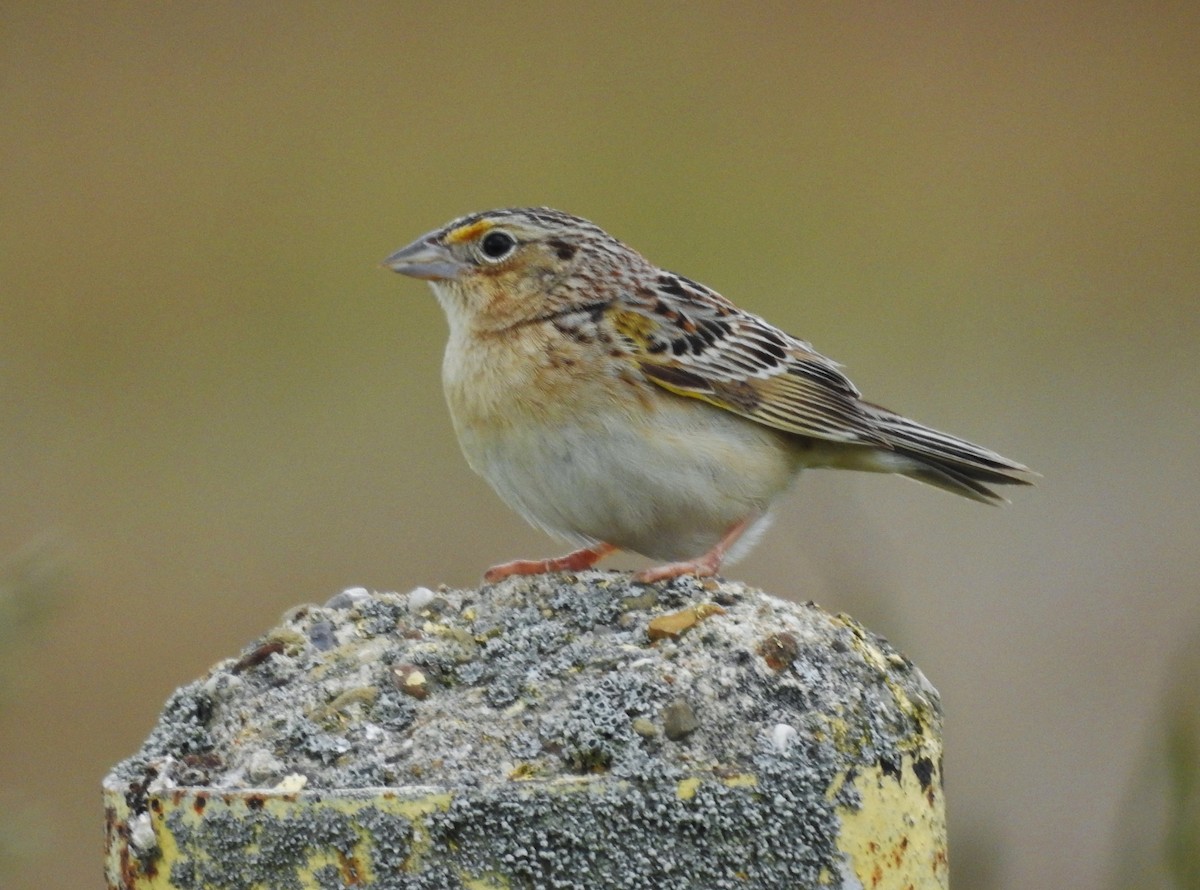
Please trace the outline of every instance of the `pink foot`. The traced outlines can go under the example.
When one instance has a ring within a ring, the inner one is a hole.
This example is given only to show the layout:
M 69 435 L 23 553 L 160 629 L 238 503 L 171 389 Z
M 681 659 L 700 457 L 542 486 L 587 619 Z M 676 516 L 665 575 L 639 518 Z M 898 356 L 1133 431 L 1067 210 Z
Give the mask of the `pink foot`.
M 640 583 L 653 583 L 686 575 L 701 577 L 713 576 L 717 573 L 729 549 L 747 529 L 755 517 L 750 517 L 734 524 L 708 552 L 695 559 L 669 563 L 641 570 L 634 575 L 634 581 Z
M 697 559 L 664 564 L 639 571 L 633 577 L 634 581 L 640 583 L 652 583 L 687 575 L 702 577 L 712 576 L 717 573 L 720 563 L 720 559 L 712 560 L 706 555 Z
M 492 583 L 513 575 L 530 575 L 569 571 L 578 571 L 592 567 L 601 559 L 616 550 L 615 546 L 605 543 L 600 543 L 592 547 L 580 549 L 560 557 L 542 560 L 518 560 L 494 566 L 486 571 L 484 578 L 485 582 Z

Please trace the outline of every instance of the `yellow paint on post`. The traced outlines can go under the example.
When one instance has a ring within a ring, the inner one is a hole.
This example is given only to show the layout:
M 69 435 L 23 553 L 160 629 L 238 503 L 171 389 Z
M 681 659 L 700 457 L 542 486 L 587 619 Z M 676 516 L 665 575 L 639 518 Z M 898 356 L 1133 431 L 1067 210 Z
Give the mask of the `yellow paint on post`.
M 109 822 L 106 867 L 109 887 L 124 890 L 193 890 L 197 869 L 235 867 L 240 856 L 250 862 L 263 848 L 299 849 L 287 866 L 301 890 L 320 890 L 335 875 L 345 886 L 369 886 L 378 879 L 379 865 L 413 875 L 425 870 L 431 850 L 424 817 L 448 810 L 454 797 L 448 793 L 407 794 L 379 789 L 357 793 L 241 791 L 225 792 L 188 788 L 149 794 L 139 846 L 129 828 L 133 825 L 125 788 L 115 785 L 104 788 Z M 940 742 L 930 737 L 912 740 L 914 749 L 898 761 L 843 772 L 826 791 L 829 800 L 856 798 L 854 806 L 839 805 L 835 845 L 843 855 L 844 869 L 870 890 L 944 890 L 949 886 L 944 803 L 940 778 Z M 751 772 L 721 777 L 708 773 L 683 778 L 675 786 L 679 801 L 693 801 L 705 782 L 714 781 L 749 799 L 758 798 L 758 777 Z M 546 783 L 542 788 L 556 795 L 610 795 L 616 787 L 632 792 L 628 782 L 607 777 L 583 776 Z M 477 890 L 509 890 L 504 875 L 490 871 L 460 876 L 464 886 Z M 388 833 L 409 838 L 407 855 L 398 863 Z M 847 775 L 853 775 L 853 795 L 844 794 Z M 182 880 L 174 868 L 182 865 L 188 878 Z M 225 841 L 213 836 L 227 825 Z M 839 877 L 825 874 L 827 883 L 836 883 Z M 198 845 L 196 833 L 209 833 Z
M 700 779 L 696 777 L 690 777 L 680 781 L 677 785 L 677 795 L 680 800 L 688 800 L 692 799 L 701 783 Z
M 369 826 L 386 819 L 411 831 L 410 851 L 403 870 L 418 873 L 429 844 L 423 817 L 449 807 L 453 797 L 447 793 L 403 795 L 374 788 L 369 794 L 306 792 L 286 794 L 269 791 L 222 792 L 208 789 L 184 788 L 148 795 L 145 816 L 133 817 L 123 788 L 105 785 L 104 796 L 108 821 L 105 868 L 109 887 L 124 890 L 178 890 L 195 886 L 192 878 L 181 879 L 174 868 L 184 862 L 193 872 L 197 868 L 236 868 L 237 856 L 252 862 L 264 847 L 298 848 L 308 852 L 287 863 L 303 890 L 318 890 L 329 883 L 316 877 L 319 872 L 336 873 L 344 885 L 372 885 L 380 838 L 372 836 Z M 340 845 L 327 836 L 329 825 L 352 826 L 354 843 Z M 141 820 L 153 844 L 139 846 L 127 827 Z M 199 852 L 193 839 L 196 832 L 207 832 L 208 841 Z M 220 829 L 213 826 L 226 826 L 231 836 L 224 842 L 213 842 Z M 219 851 L 231 859 L 226 862 L 216 860 Z M 501 888 L 494 882 L 479 887 Z
M 853 784 L 861 799 L 861 805 L 855 808 L 839 808 L 841 827 L 838 837 L 838 847 L 845 856 L 845 863 L 864 887 L 874 890 L 944 889 L 949 887 L 949 873 L 944 802 L 940 777 L 928 770 L 936 770 L 939 758 L 930 758 L 932 752 L 927 750 L 917 755 L 904 755 L 897 771 L 876 767 L 858 772 Z

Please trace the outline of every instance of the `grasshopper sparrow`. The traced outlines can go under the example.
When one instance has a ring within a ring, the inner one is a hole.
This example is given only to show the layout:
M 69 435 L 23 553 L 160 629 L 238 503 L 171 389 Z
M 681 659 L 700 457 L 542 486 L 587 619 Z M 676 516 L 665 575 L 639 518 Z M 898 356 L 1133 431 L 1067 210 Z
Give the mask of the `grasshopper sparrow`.
M 467 460 L 508 504 L 533 524 L 582 548 L 560 558 L 502 564 L 485 573 L 489 582 L 511 575 L 584 569 L 618 548 L 667 562 L 634 576 L 644 583 L 688 574 L 708 575 L 749 546 L 767 523 L 772 504 L 804 467 L 823 467 L 897 473 L 988 504 L 1004 501 L 988 485 L 1029 483 L 1032 471 L 985 448 L 937 431 L 865 401 L 836 363 L 696 281 L 664 270 L 587 220 L 547 208 L 493 210 L 456 219 L 391 255 L 384 264 L 397 272 L 429 282 L 450 323 L 442 377 L 453 424 Z

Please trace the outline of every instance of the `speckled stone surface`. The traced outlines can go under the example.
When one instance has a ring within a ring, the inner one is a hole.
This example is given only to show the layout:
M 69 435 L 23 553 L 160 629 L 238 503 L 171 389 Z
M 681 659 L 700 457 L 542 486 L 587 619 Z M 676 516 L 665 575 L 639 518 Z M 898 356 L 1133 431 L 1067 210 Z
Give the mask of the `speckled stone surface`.
M 913 886 L 946 886 L 938 694 L 909 661 L 851 619 L 774 598 L 734 582 L 685 578 L 648 588 L 619 573 L 585 572 L 578 575 L 516 578 L 475 590 L 418 590 L 401 594 L 346 590 L 323 605 L 294 608 L 277 629 L 173 695 L 142 750 L 116 767 L 105 782 L 109 824 L 108 879 L 113 887 L 251 888 L 754 888 L 887 886 L 892 872 Z M 871 846 L 908 862 L 871 883 Z M 912 823 L 927 816 L 929 839 Z

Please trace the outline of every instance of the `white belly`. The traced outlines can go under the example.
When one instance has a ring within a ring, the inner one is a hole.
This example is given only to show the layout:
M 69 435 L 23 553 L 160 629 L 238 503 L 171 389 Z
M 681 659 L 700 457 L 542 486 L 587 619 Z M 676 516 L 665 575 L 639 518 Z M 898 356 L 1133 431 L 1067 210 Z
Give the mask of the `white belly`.
M 650 399 L 655 407 L 634 420 L 616 408 L 542 423 L 474 424 L 466 417 L 455 416 L 461 444 L 470 465 L 490 482 L 503 499 L 531 522 L 558 536 L 577 542 L 604 542 L 657 559 L 677 560 L 695 557 L 707 551 L 735 523 L 753 516 L 765 520 L 773 499 L 786 489 L 799 468 L 793 452 L 782 445 L 781 434 L 715 408 L 664 392 Z

